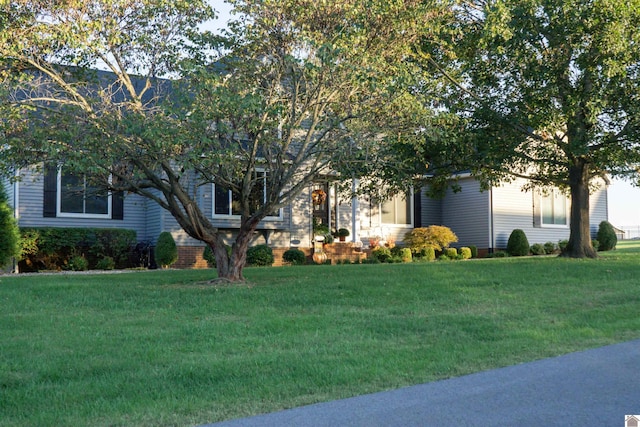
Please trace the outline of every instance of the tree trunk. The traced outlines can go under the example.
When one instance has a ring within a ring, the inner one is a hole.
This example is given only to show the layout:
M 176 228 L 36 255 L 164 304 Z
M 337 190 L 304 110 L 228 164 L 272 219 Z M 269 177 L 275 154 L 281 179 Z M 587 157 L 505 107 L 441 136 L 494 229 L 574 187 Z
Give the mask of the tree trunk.
M 217 269 L 219 279 L 223 279 L 232 282 L 244 282 L 243 270 L 246 263 L 246 254 L 252 236 L 257 227 L 259 220 L 256 219 L 251 221 L 243 222 L 240 228 L 238 236 L 232 246 L 231 253 L 229 256 L 223 242 L 213 249 L 216 256 Z M 222 242 L 221 236 L 217 239 Z M 219 258 L 223 258 L 221 263 Z
M 570 167 L 569 174 L 569 180 L 571 195 L 570 226 L 570 235 L 569 242 L 562 256 L 574 258 L 596 258 L 597 254 L 592 245 L 590 228 L 589 199 L 589 172 L 587 163 L 585 159 L 579 159 Z

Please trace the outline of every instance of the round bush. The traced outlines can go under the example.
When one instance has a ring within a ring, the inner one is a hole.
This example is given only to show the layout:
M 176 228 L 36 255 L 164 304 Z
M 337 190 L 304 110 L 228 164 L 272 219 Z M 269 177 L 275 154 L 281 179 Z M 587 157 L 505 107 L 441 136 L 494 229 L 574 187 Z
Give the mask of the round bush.
M 533 255 L 546 255 L 547 252 L 546 252 L 544 244 L 536 243 L 531 246 L 530 251 Z
M 524 256 L 529 254 L 530 246 L 528 241 L 526 235 L 523 230 L 519 229 L 512 230 L 512 232 L 508 240 L 507 247 L 507 253 L 512 256 Z
M 89 264 L 87 260 L 87 259 L 80 255 L 76 255 L 76 256 L 71 257 L 68 263 L 68 266 L 69 270 L 74 271 L 84 271 L 88 270 Z
M 20 233 L 15 217 L 14 219 L 12 209 L 7 202 L 7 198 L 2 185 L 0 185 L 0 267 L 1 267 L 9 263 L 13 257 L 18 257 L 20 254 Z
M 412 262 L 412 253 L 410 249 L 408 248 L 402 248 L 400 252 L 400 257 L 403 263 L 405 263 Z
M 458 252 L 456 248 L 445 248 L 444 251 L 443 250 L 445 256 L 449 259 L 450 259 L 454 260 L 458 258 Z
M 473 245 L 470 245 L 469 248 L 471 251 L 471 258 L 478 258 L 478 250 L 477 246 Z
M 433 247 L 426 247 L 428 248 L 423 248 L 420 252 L 420 257 L 428 261 L 433 261 L 436 259 L 435 250 Z
M 113 270 L 115 267 L 115 262 L 113 258 L 108 256 L 99 260 L 96 265 L 96 268 L 100 270 Z
M 377 259 L 378 261 L 383 263 L 388 261 L 391 257 L 392 256 L 391 251 L 390 249 L 384 246 L 379 246 L 372 250 L 372 253 L 373 257 Z
M 170 232 L 161 232 L 156 243 L 155 252 L 154 250 L 156 263 L 164 268 L 166 268 L 170 266 L 176 262 L 178 258 L 178 252 L 176 244 L 174 239 Z
M 467 247 L 461 247 L 459 250 L 459 255 L 463 260 L 472 258 L 472 252 L 471 248 Z
M 270 266 L 274 263 L 274 258 L 272 250 L 267 244 L 262 244 L 251 247 L 247 250 L 247 256 L 246 261 L 248 265 L 255 266 Z
M 613 227 L 608 221 L 603 221 L 599 224 L 599 228 L 597 234 L 597 240 L 599 243 L 599 251 L 607 251 L 611 250 L 615 248 L 617 244 L 617 236 Z
M 305 253 L 301 250 L 296 248 L 291 248 L 284 252 L 283 257 L 283 261 L 287 262 L 293 265 L 304 265 L 306 262 L 306 257 Z
M 545 253 L 547 254 L 551 254 L 555 253 L 558 249 L 557 245 L 554 243 L 550 241 L 544 244 Z

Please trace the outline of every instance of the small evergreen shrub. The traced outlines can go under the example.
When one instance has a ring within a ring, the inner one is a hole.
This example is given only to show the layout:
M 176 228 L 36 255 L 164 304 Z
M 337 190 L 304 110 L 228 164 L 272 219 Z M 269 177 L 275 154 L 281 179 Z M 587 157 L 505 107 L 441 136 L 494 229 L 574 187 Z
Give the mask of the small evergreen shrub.
M 161 232 L 157 240 L 155 248 L 155 259 L 158 265 L 162 266 L 164 268 L 168 268 L 176 262 L 178 258 L 178 250 L 174 239 L 170 232 Z
M 569 241 L 565 239 L 566 240 L 560 240 L 558 243 L 558 247 L 561 252 L 564 252 L 566 249 L 568 245 Z
M 110 257 L 105 257 L 97 262 L 96 267 L 97 269 L 102 270 L 113 270 L 115 267 L 115 261 Z
M 14 218 L 12 209 L 9 205 L 3 186 L 0 184 L 0 267 L 7 265 L 14 257 L 18 257 L 20 254 L 20 232 L 15 218 Z
M 212 249 L 207 245 L 204 250 L 203 253 L 203 259 L 208 262 L 207 263 L 210 268 L 216 268 L 217 264 L 216 262 L 215 255 Z M 232 250 L 231 246 L 225 244 L 225 248 L 229 257 L 231 256 L 231 252 Z
M 488 255 L 489 258 L 502 258 L 507 257 L 510 255 L 506 252 L 500 250 Z
M 598 251 L 600 246 L 600 242 L 596 239 L 593 239 L 591 242 L 593 247 L 595 251 Z
M 400 258 L 403 263 L 407 263 L 412 262 L 412 253 L 410 249 L 408 248 L 402 248 L 400 252 Z
M 246 261 L 248 265 L 253 266 L 270 266 L 274 263 L 274 258 L 272 250 L 267 244 L 261 244 L 248 248 L 247 253 Z
M 436 258 L 435 249 L 431 247 L 426 247 L 428 248 L 423 248 L 420 252 L 420 257 L 427 261 L 434 261 Z
M 84 271 L 88 270 L 89 265 L 88 261 L 84 256 L 80 255 L 76 255 L 72 257 L 71 257 L 68 263 L 68 269 L 72 271 Z
M 547 253 L 543 244 L 538 243 L 534 243 L 530 248 L 530 252 L 534 255 L 546 255 Z
M 391 257 L 392 256 L 391 251 L 392 250 L 387 247 L 383 246 L 378 246 L 372 250 L 372 256 L 382 263 L 387 262 Z
M 290 263 L 292 265 L 304 265 L 306 262 L 306 257 L 305 253 L 301 250 L 296 248 L 291 248 L 284 252 L 283 257 L 283 261 Z
M 456 248 L 445 248 L 443 252 L 444 255 L 449 259 L 450 259 L 454 260 L 458 258 L 458 252 Z
M 597 235 L 597 239 L 599 243 L 599 251 L 607 251 L 611 250 L 615 248 L 617 244 L 617 236 L 613 227 L 608 221 L 602 221 L 599 225 Z
M 512 256 L 524 256 L 529 254 L 530 246 L 528 241 L 526 235 L 523 230 L 519 229 L 512 230 L 512 232 L 508 240 L 507 247 L 507 253 Z
M 469 247 L 471 251 L 471 257 L 474 258 L 478 258 L 478 250 L 477 246 L 473 245 L 469 245 Z
M 461 247 L 459 250 L 459 254 L 460 258 L 464 260 L 472 258 L 472 251 L 470 247 Z
M 431 225 L 433 226 L 416 228 L 406 233 L 404 237 L 404 242 L 407 247 L 411 249 L 413 253 L 418 253 L 424 248 L 431 247 L 437 251 L 441 251 L 445 248 L 449 247 L 450 244 L 458 241 L 457 236 L 448 227 Z
M 545 253 L 547 254 L 551 254 L 555 253 L 558 249 L 557 245 L 553 242 L 549 241 L 544 244 Z

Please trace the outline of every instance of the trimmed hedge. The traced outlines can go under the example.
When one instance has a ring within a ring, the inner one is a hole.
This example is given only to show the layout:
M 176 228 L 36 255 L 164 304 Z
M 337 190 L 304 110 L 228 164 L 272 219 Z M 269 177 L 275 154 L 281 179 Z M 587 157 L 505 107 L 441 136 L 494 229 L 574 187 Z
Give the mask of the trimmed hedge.
M 274 261 L 273 251 L 268 245 L 264 244 L 260 244 L 255 246 L 249 247 L 247 251 L 246 264 L 252 266 L 271 266 Z
M 7 198 L 4 191 L 4 187 L 0 184 L 0 267 L 3 267 L 9 263 L 13 257 L 18 257 L 20 254 L 20 235 L 16 220 L 13 216 L 12 208 L 9 206 Z
M 613 250 L 617 244 L 617 236 L 614 227 L 607 221 L 602 221 L 599 226 L 596 239 L 599 243 L 599 247 L 595 250 L 606 251 Z
M 124 268 L 131 267 L 130 256 L 131 249 L 136 243 L 136 234 L 135 230 L 117 229 L 79 228 L 26 227 L 20 229 L 22 241 L 22 259 L 19 264 L 20 271 L 26 272 L 44 270 L 64 270 L 78 267 L 78 260 L 70 265 L 72 258 L 82 255 L 87 261 L 87 269 L 96 269 L 99 262 L 108 257 L 113 260 L 115 268 Z
M 507 247 L 507 253 L 512 256 L 524 256 L 528 255 L 530 250 L 530 246 L 528 240 L 524 231 L 520 229 L 516 229 L 512 231 L 512 232 L 508 240 Z
M 291 248 L 283 253 L 283 261 L 284 261 L 293 265 L 302 265 L 306 264 L 307 259 L 305 254 L 302 250 L 295 248 Z
M 171 233 L 165 231 L 160 233 L 156 243 L 155 252 L 155 259 L 158 265 L 162 266 L 163 268 L 167 268 L 174 264 L 178 259 L 178 250 L 174 239 Z

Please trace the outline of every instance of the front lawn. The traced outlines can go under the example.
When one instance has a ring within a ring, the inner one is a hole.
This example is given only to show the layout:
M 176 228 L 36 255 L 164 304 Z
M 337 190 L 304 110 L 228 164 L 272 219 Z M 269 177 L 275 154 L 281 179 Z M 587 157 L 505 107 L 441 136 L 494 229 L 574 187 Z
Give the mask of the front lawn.
M 246 269 L 251 286 L 215 287 L 202 285 L 213 273 L 207 270 L 132 272 L 119 274 L 0 277 L 0 426 L 195 425 L 420 383 L 523 362 L 640 337 L 640 281 L 640 243 L 626 242 L 597 260 L 577 260 L 541 257 L 403 264 L 316 266 Z

